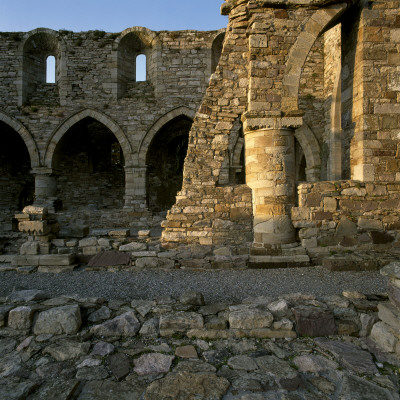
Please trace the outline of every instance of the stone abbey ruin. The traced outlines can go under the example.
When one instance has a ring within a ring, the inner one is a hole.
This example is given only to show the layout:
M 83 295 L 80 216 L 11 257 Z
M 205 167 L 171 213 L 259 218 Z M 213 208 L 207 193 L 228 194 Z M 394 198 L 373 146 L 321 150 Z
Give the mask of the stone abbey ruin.
M 136 26 L 119 33 L 54 31 L 42 27 L 26 33 L 0 33 L 0 170 L 0 226 L 4 260 L 17 250 L 16 265 L 40 265 L 47 256 L 54 256 L 45 265 L 62 264 L 77 254 L 91 255 L 127 243 L 129 235 L 148 229 L 162 237 L 147 260 L 180 249 L 210 256 L 209 261 L 191 260 L 188 267 L 277 266 L 321 264 L 344 269 L 349 258 L 360 268 L 377 268 L 397 257 L 400 246 L 400 1 L 374 0 L 227 0 L 222 6 L 222 13 L 229 16 L 228 27 L 218 31 L 154 31 Z M 55 57 L 55 83 L 46 82 L 47 57 Z M 146 56 L 146 80 L 136 80 L 136 61 Z M 144 249 L 138 244 L 132 251 Z

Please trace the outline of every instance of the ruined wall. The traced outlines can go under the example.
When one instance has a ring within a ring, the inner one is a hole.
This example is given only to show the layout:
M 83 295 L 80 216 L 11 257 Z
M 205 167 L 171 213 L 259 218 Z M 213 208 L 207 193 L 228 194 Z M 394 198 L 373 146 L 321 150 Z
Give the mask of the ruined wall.
M 213 43 L 220 43 L 224 30 L 208 32 L 185 31 L 173 32 L 153 32 L 145 28 L 133 27 L 119 33 L 54 31 L 42 28 L 29 32 L 0 33 L 0 121 L 22 137 L 29 153 L 31 166 L 25 173 L 32 179 L 36 179 L 36 201 L 61 199 L 65 211 L 74 211 L 75 217 L 91 209 L 118 210 L 125 208 L 131 215 L 126 214 L 125 226 L 135 217 L 147 212 L 147 162 L 152 141 L 163 127 L 175 118 L 185 118 L 191 123 L 207 87 L 212 65 L 219 57 L 220 48 Z M 146 54 L 147 70 L 146 81 L 136 81 L 136 56 Z M 46 58 L 49 54 L 56 58 L 56 83 L 46 83 Z M 86 128 L 77 133 L 77 125 L 89 120 L 108 133 L 102 138 Z M 115 142 L 121 153 L 121 165 L 113 165 L 110 146 Z M 94 150 L 90 144 L 92 135 L 98 139 Z M 15 204 L 12 212 L 18 211 L 19 205 Z
M 299 238 L 313 260 L 320 263 L 324 258 L 340 256 L 347 258 L 357 266 L 356 260 L 365 267 L 376 268 L 398 258 L 400 247 L 399 221 L 400 215 L 400 185 L 393 183 L 377 182 L 366 183 L 354 181 L 328 181 L 315 183 L 305 183 L 298 186 L 299 206 L 292 209 L 292 220 L 298 231 Z M 351 259 L 351 255 L 355 255 L 355 259 Z

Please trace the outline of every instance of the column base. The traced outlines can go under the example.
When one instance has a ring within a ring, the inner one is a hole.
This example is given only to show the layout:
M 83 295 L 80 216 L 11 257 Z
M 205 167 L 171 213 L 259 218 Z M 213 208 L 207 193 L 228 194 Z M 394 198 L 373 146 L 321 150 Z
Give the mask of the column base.
M 268 248 L 257 246 L 260 244 L 254 243 L 250 251 L 249 268 L 262 269 L 284 268 L 305 267 L 310 266 L 310 259 L 306 251 L 299 243 L 295 242 L 295 243 L 276 245 L 272 245 Z

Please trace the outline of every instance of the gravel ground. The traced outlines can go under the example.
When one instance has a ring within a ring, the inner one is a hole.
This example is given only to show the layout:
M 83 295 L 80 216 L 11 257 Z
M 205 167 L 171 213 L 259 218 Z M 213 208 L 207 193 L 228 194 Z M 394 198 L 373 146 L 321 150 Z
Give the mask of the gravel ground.
M 75 271 L 70 273 L 54 274 L 36 273 L 25 275 L 12 271 L 0 272 L 0 296 L 8 296 L 14 289 L 41 289 L 53 297 L 65 294 L 77 294 L 81 296 L 96 297 L 103 297 L 109 300 L 118 298 L 129 299 L 155 299 L 161 296 L 168 295 L 178 297 L 184 292 L 190 290 L 202 292 L 207 303 L 216 302 L 238 302 L 250 296 L 270 296 L 275 298 L 282 294 L 297 293 L 312 294 L 318 297 L 326 295 L 341 294 L 343 290 L 356 290 L 366 294 L 376 294 L 386 292 L 386 279 L 377 272 L 331 272 L 319 267 L 309 268 L 257 270 L 240 270 L 198 271 L 176 270 L 169 271 L 151 270 L 143 270 L 131 272 L 97 272 Z

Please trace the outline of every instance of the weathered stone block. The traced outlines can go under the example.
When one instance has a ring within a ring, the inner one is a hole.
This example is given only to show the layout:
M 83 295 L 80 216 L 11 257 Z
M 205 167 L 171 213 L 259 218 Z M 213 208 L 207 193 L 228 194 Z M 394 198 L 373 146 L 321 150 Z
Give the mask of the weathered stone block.
M 34 312 L 32 308 L 28 306 L 20 306 L 9 311 L 8 317 L 8 326 L 14 329 L 19 330 L 27 330 L 31 328 Z
M 396 337 L 392 334 L 389 328 L 386 324 L 382 322 L 377 322 L 373 327 L 370 335 L 371 339 L 375 341 L 378 346 L 383 350 L 391 353 L 395 351 L 396 345 L 398 341 Z
M 293 310 L 296 322 L 296 328 L 299 335 L 304 336 L 314 336 L 312 337 L 321 336 L 332 335 L 336 334 L 336 328 L 333 314 L 331 311 L 322 309 L 316 307 L 308 306 L 302 307 L 295 307 Z
M 91 332 L 95 335 L 99 336 L 112 337 L 122 337 L 135 336 L 140 329 L 141 324 L 140 323 L 133 312 L 129 311 L 123 314 L 105 322 L 103 324 L 97 325 L 91 328 Z
M 20 254 L 23 255 L 38 255 L 40 251 L 40 243 L 36 241 L 29 241 L 24 243 L 23 243 L 20 248 Z
M 170 336 L 177 333 L 184 333 L 191 329 L 199 329 L 203 328 L 204 324 L 203 317 L 199 314 L 191 312 L 177 312 L 177 313 L 162 315 L 160 318 L 159 326 L 160 336 Z
M 231 329 L 245 329 L 268 328 L 272 325 L 274 318 L 271 312 L 266 309 L 258 307 L 239 306 L 230 311 L 229 316 L 229 324 Z
M 34 326 L 33 331 L 35 335 L 44 334 L 76 334 L 80 328 L 82 323 L 80 309 L 79 305 L 69 305 L 54 308 L 44 311 L 39 314 Z

